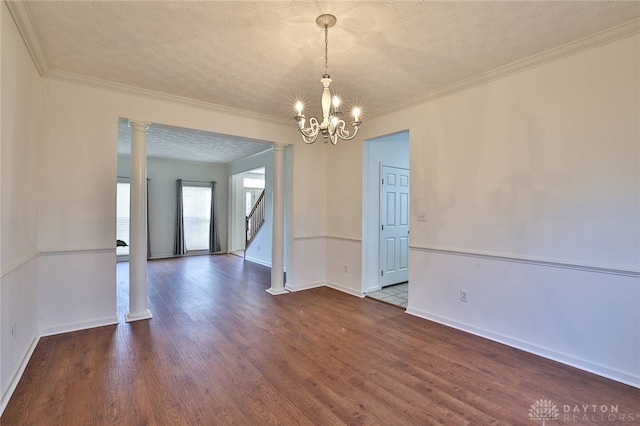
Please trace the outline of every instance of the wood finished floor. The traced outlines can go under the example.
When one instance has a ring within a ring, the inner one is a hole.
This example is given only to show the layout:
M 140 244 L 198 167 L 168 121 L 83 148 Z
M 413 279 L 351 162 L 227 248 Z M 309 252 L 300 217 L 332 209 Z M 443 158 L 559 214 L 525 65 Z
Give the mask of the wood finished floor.
M 270 270 L 231 255 L 149 261 L 149 300 L 154 319 L 42 338 L 0 421 L 2 425 L 217 425 L 221 424 L 384 425 L 470 424 L 475 425 L 541 425 L 527 416 L 533 402 L 546 398 L 558 406 L 560 418 L 546 424 L 614 424 L 607 417 L 564 418 L 563 405 L 617 405 L 619 415 L 638 416 L 635 422 L 620 421 L 616 424 L 640 424 L 640 390 L 409 315 L 402 309 L 367 298 L 361 299 L 325 287 L 276 297 L 268 294 Z M 119 278 L 126 277 L 128 264 L 118 264 Z M 120 318 L 126 310 L 126 297 L 121 297 Z M 127 294 L 126 286 L 120 286 L 120 297 Z

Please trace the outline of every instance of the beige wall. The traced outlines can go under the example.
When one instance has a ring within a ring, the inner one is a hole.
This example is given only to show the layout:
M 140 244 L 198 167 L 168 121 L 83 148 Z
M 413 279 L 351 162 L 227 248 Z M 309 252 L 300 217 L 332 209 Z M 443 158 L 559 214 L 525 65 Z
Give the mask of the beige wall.
M 37 187 L 38 183 L 37 144 L 40 133 L 41 80 L 4 2 L 0 6 L 0 26 L 1 52 L 0 59 L 1 93 L 0 106 L 1 110 L 0 155 L 1 160 L 0 217 L 0 267 L 0 411 L 4 408 L 25 364 L 23 362 L 33 349 L 38 336 L 37 319 L 37 216 L 38 212 Z
M 371 121 L 364 128 L 363 139 L 410 129 L 411 203 L 409 312 L 635 385 L 640 387 L 640 202 L 639 198 L 640 36 L 635 35 Z M 329 211 L 337 211 L 346 194 L 359 191 L 361 153 L 345 147 L 332 159 L 343 186 L 339 193 L 329 192 Z M 330 223 L 330 235 L 350 236 L 359 225 L 358 206 L 351 206 L 335 227 Z M 417 212 L 427 212 L 427 222 L 417 222 Z M 459 301 L 462 288 L 468 292 L 469 302 Z
M 411 140 L 412 200 L 412 245 L 481 251 L 624 269 L 638 269 L 639 242 L 638 165 L 639 100 L 638 85 L 638 36 L 633 36 L 376 120 L 367 130 L 368 135 L 409 128 Z M 417 211 L 426 211 L 431 219 L 426 222 L 415 222 Z
M 2 67 L 2 177 L 1 185 L 2 203 L 2 270 L 13 267 L 20 263 L 37 252 L 37 197 L 33 196 L 37 193 L 37 142 L 40 134 L 41 80 L 3 2 L 3 4 Z

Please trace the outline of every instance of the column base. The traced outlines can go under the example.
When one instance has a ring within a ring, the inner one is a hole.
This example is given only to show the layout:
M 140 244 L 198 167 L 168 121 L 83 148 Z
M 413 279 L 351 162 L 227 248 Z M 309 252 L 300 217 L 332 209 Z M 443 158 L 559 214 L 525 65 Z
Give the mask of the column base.
M 125 316 L 125 322 L 131 322 L 141 320 L 152 319 L 152 315 L 150 311 L 147 308 L 147 310 L 140 313 L 133 314 L 128 312 Z
M 289 291 L 284 288 L 280 289 L 276 289 L 270 288 L 266 290 L 269 293 L 273 295 L 276 295 L 289 293 Z

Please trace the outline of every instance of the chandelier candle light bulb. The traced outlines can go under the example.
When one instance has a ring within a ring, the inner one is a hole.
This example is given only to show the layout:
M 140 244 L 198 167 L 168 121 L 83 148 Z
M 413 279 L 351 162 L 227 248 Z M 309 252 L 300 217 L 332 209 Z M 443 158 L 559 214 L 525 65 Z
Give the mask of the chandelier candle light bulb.
M 359 126 L 359 116 L 361 112 L 359 107 L 354 107 L 352 112 L 354 119 L 354 123 L 358 123 Z
M 337 20 L 335 16 L 328 14 L 322 14 L 315 20 L 319 27 L 324 28 L 325 36 L 325 72 L 320 81 L 323 86 L 323 90 L 321 98 L 322 114 L 322 120 L 320 123 L 317 118 L 313 117 L 309 118 L 309 126 L 306 128 L 306 118 L 303 112 L 303 105 L 301 101 L 296 102 L 295 106 L 296 114 L 294 118 L 298 124 L 298 128 L 301 134 L 303 141 L 308 144 L 314 143 L 321 133 L 325 143 L 330 141 L 333 145 L 337 144 L 339 139 L 345 140 L 349 140 L 354 138 L 358 132 L 361 122 L 359 118 L 361 111 L 359 107 L 354 107 L 352 112 L 353 118 L 351 125 L 354 129 L 351 131 L 347 130 L 345 121 L 341 119 L 342 113 L 339 109 L 341 101 L 337 95 L 331 96 L 330 85 L 332 81 L 328 72 L 328 28 L 332 27 L 336 24 Z

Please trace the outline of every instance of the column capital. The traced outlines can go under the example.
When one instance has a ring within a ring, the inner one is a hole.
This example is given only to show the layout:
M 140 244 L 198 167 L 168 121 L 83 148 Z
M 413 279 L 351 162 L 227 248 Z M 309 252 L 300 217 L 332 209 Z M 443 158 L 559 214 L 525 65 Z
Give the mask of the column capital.
M 280 144 L 273 144 L 272 149 L 273 147 L 274 152 L 277 151 L 283 151 L 285 146 Z
M 129 120 L 129 124 L 128 122 L 129 127 L 130 127 L 135 130 L 142 130 L 146 132 L 150 126 L 151 124 L 152 123 L 141 121 Z

